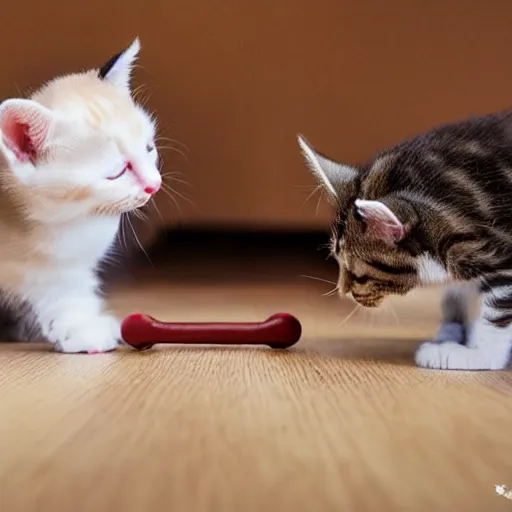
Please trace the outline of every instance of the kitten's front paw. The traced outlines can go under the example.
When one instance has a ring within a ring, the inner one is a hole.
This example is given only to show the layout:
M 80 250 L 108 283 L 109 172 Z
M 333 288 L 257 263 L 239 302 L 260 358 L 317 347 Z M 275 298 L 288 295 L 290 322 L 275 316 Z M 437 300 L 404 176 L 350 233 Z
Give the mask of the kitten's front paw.
M 54 341 L 55 345 L 55 350 L 66 353 L 95 353 L 108 352 L 114 350 L 118 347 L 121 338 L 120 329 L 120 322 L 114 317 L 106 315 L 102 315 L 97 317 L 89 319 L 73 327 L 69 326 L 60 330 L 58 324 L 54 324 L 52 328 L 52 333 L 50 341 Z
M 507 363 L 506 359 L 494 357 L 490 354 L 484 351 L 462 345 L 458 343 L 445 341 L 442 344 L 429 342 L 422 344 L 418 349 L 415 355 L 415 362 L 420 367 L 433 369 L 456 370 L 496 370 L 503 369 Z

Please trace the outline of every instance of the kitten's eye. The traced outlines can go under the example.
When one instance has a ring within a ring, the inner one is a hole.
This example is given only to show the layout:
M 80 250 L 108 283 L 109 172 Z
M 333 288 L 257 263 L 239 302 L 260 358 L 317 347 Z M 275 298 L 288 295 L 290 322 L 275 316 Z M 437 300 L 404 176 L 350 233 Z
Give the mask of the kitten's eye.
M 132 170 L 132 164 L 129 162 L 127 162 L 124 166 L 122 170 L 116 174 L 112 176 L 107 177 L 107 179 L 112 181 L 115 180 L 119 179 L 121 177 L 128 171 Z
M 370 280 L 369 276 L 364 276 L 366 275 L 358 277 L 354 276 L 352 277 L 353 281 L 357 283 L 362 285 L 366 284 Z
M 148 144 L 147 143 L 146 149 L 148 153 L 150 153 L 155 150 L 155 149 L 154 145 Z

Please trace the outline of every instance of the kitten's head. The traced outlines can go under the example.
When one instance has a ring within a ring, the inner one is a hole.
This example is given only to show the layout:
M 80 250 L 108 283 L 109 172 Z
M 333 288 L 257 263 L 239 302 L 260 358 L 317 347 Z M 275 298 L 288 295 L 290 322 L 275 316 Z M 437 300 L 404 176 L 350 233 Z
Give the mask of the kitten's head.
M 323 185 L 336 209 L 336 217 L 332 228 L 331 250 L 339 265 L 340 271 L 338 286 L 340 294 L 352 296 L 356 302 L 366 307 L 378 307 L 386 296 L 392 294 L 404 295 L 418 285 L 426 283 L 425 269 L 433 265 L 433 261 L 427 258 L 415 238 L 414 229 L 418 223 L 418 215 L 411 203 L 394 194 L 379 195 L 386 187 L 386 157 L 377 159 L 367 167 L 360 169 L 337 163 L 314 150 L 303 138 L 299 136 L 299 143 L 309 166 Z
M 0 104 L 0 122 L 2 162 L 11 172 L 2 171 L 3 186 L 13 194 L 32 218 L 49 221 L 57 221 L 87 215 L 118 215 L 144 205 L 160 188 L 161 178 L 157 165 L 158 158 L 155 143 L 155 122 L 132 97 L 130 86 L 131 72 L 140 48 L 140 40 L 136 39 L 130 46 L 110 59 L 102 68 L 56 78 L 43 86 L 28 99 L 9 99 Z

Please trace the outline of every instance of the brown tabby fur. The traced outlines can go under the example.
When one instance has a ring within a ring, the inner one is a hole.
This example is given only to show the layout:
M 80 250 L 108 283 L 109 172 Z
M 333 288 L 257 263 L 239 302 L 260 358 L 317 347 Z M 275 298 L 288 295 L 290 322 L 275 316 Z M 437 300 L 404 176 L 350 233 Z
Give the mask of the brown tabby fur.
M 365 306 L 378 306 L 388 294 L 404 294 L 422 283 L 419 276 L 418 257 L 428 256 L 446 270 L 447 280 L 466 281 L 478 279 L 487 286 L 512 284 L 512 113 L 507 112 L 467 120 L 438 128 L 382 152 L 366 164 L 357 169 L 357 177 L 352 180 L 339 179 L 333 171 L 328 178 L 337 193 L 330 195 L 337 211 L 332 229 L 332 250 L 340 262 L 341 272 L 340 287 L 344 293 L 352 292 L 355 299 Z M 367 235 L 366 226 L 355 205 L 355 199 L 378 200 L 392 211 L 405 227 L 406 236 L 392 247 L 376 238 Z M 497 304 L 503 314 L 494 322 L 508 325 L 512 319 L 512 292 L 510 298 Z

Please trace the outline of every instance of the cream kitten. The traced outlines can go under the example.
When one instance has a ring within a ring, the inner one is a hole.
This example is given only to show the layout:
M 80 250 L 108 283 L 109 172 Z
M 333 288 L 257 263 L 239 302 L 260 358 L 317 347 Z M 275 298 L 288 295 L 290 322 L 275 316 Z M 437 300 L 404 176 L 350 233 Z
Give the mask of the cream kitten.
M 2 243 L 0 254 L 0 287 L 7 298 L 6 305 L 20 317 L 30 313 L 40 334 L 62 352 L 103 352 L 115 349 L 120 339 L 119 321 L 106 312 L 98 289 L 100 284 L 96 272 L 97 265 L 113 245 L 122 214 L 143 206 L 160 188 L 161 178 L 157 165 L 154 121 L 132 98 L 130 88 L 131 71 L 141 45 L 137 38 L 129 48 L 114 57 L 101 69 L 55 78 L 27 99 L 7 99 L 0 106 L 0 236 Z

